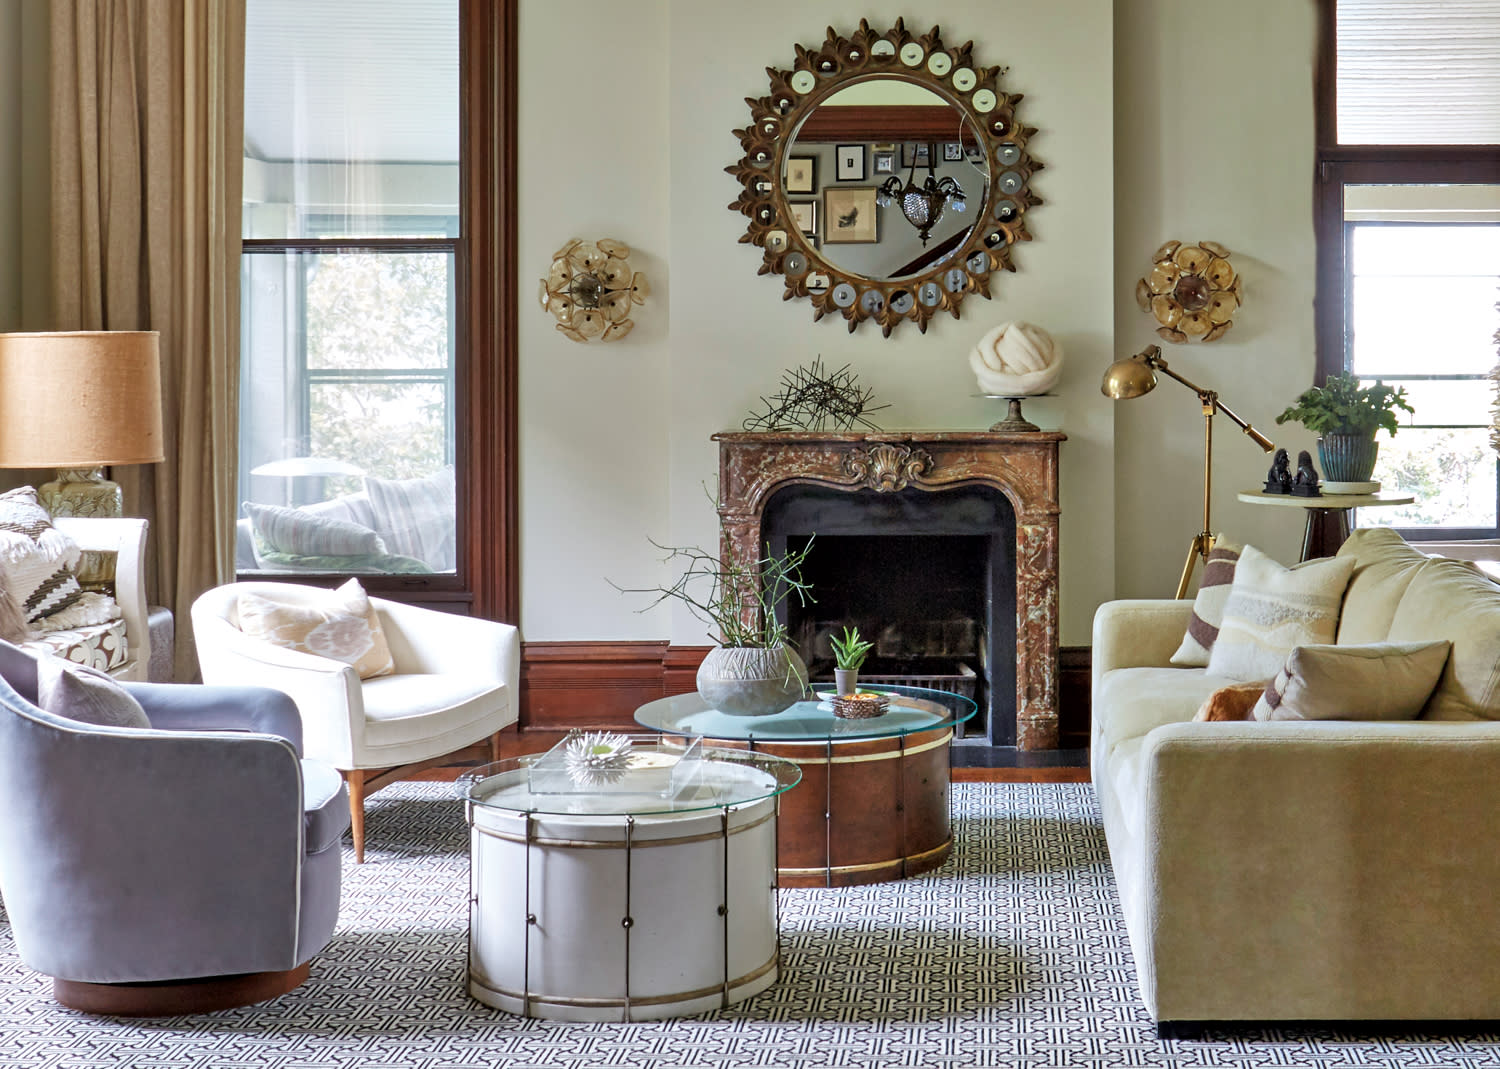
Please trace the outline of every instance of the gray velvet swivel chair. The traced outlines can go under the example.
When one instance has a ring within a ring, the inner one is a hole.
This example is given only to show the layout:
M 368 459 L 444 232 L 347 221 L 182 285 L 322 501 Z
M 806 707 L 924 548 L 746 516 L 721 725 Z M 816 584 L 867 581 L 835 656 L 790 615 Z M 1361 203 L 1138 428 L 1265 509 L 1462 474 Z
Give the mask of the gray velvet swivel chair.
M 347 796 L 337 771 L 322 763 L 301 760 L 301 722 L 292 699 L 270 688 L 124 683 L 152 720 L 150 729 L 95 726 L 37 708 L 37 661 L 27 652 L 0 641 L 0 892 L 21 960 L 52 979 L 57 1001 L 87 1012 L 146 1016 L 198 1012 L 257 1002 L 293 989 L 307 977 L 309 961 L 331 938 L 338 915 L 342 835 L 349 823 Z

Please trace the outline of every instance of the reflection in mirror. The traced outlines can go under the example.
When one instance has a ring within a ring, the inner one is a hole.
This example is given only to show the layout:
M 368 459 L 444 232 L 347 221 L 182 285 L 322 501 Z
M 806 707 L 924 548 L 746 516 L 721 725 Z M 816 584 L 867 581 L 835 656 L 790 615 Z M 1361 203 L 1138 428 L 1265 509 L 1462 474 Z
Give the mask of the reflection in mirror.
M 813 108 L 794 132 L 784 157 L 782 190 L 795 212 L 798 194 L 813 191 L 808 174 L 825 176 L 821 229 L 811 235 L 821 242 L 823 257 L 831 264 L 855 276 L 892 281 L 920 275 L 950 260 L 966 241 L 977 220 L 982 219 L 990 177 L 989 164 L 978 129 L 955 104 L 933 90 L 897 77 L 870 77 L 844 87 Z
M 962 301 L 971 294 L 989 298 L 993 272 L 1014 269 L 1013 247 L 1031 239 L 1025 216 L 1042 201 L 1029 186 L 1042 164 L 1029 153 L 1028 140 L 1038 132 L 1016 118 L 1022 95 L 1009 93 L 999 84 L 1004 69 L 977 63 L 972 42 L 949 47 L 936 28 L 917 37 L 898 18 L 889 30 L 874 30 L 866 19 L 847 37 L 830 27 L 821 48 L 798 48 L 790 69 L 769 68 L 770 94 L 749 99 L 752 123 L 734 131 L 744 153 L 728 170 L 741 184 L 740 196 L 728 206 L 749 219 L 742 241 L 762 250 L 761 274 L 782 275 L 786 299 L 809 299 L 816 319 L 839 315 L 852 331 L 868 318 L 886 335 L 907 319 L 923 331 L 939 312 L 958 318 Z

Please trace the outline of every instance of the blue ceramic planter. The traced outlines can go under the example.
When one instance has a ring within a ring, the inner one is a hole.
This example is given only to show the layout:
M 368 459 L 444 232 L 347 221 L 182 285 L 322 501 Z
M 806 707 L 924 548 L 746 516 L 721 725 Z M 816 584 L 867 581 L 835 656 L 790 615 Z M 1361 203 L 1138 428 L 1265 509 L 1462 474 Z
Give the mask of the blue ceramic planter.
M 1366 482 L 1371 480 L 1376 462 L 1378 445 L 1373 436 L 1361 435 L 1329 434 L 1317 439 L 1323 480 L 1335 482 Z

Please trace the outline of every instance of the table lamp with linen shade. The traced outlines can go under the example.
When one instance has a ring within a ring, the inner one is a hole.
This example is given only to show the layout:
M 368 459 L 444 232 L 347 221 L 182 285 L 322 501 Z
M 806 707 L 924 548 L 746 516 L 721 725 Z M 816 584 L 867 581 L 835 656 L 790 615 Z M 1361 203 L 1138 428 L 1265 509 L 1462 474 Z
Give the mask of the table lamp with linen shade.
M 1213 417 L 1220 411 L 1266 452 L 1274 451 L 1274 443 L 1222 403 L 1216 391 L 1199 386 L 1171 370 L 1162 356 L 1160 346 L 1152 345 L 1140 353 L 1114 362 L 1106 370 L 1100 390 L 1113 400 L 1133 399 L 1150 392 L 1156 387 L 1158 371 L 1177 381 L 1197 393 L 1205 422 L 1202 522 L 1202 530 L 1192 541 L 1175 596 L 1179 599 L 1185 598 L 1196 563 L 1200 559 L 1206 563 L 1213 544 L 1210 513 L 1212 480 Z
M 104 466 L 153 463 L 164 461 L 159 335 L 156 331 L 81 331 L 36 333 L 0 333 L 0 468 L 58 468 L 57 479 L 38 488 L 39 500 L 55 516 L 122 516 L 123 496 L 118 484 L 104 478 Z

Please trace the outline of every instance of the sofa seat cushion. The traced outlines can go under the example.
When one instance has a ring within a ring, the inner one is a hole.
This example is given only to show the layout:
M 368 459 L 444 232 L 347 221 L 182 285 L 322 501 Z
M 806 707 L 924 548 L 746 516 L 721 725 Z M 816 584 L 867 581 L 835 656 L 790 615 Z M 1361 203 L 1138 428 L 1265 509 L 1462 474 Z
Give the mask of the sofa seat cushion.
M 1235 681 L 1209 675 L 1205 670 L 1189 668 L 1137 667 L 1110 670 L 1102 676 L 1093 707 L 1099 720 L 1097 739 L 1111 765 L 1117 747 L 1128 740 L 1142 738 L 1153 729 L 1164 724 L 1192 721 L 1198 709 L 1213 692 Z
M 1389 642 L 1411 642 L 1447 639 L 1453 644 L 1439 682 L 1423 709 L 1422 718 L 1437 720 L 1500 720 L 1500 587 L 1469 563 L 1439 558 L 1425 560 L 1409 583 L 1392 619 Z
M 479 740 L 485 733 L 475 734 L 476 726 L 484 722 L 498 705 L 503 706 L 508 702 L 504 685 L 470 675 L 397 674 L 364 681 L 362 689 L 366 722 L 365 732 L 367 745 L 376 750 L 388 748 L 398 757 L 401 747 L 415 746 L 425 750 L 436 749 L 432 740 L 444 736 L 464 740 L 453 743 L 454 750 Z
M 123 666 L 131 659 L 126 640 L 126 625 L 122 618 L 105 623 L 71 630 L 60 630 L 41 633 L 21 645 L 30 651 L 51 653 L 75 663 L 108 672 Z
M 1354 530 L 1338 551 L 1337 557 L 1354 557 L 1356 564 L 1344 596 L 1336 640 L 1339 645 L 1360 645 L 1387 641 L 1398 605 L 1420 567 L 1430 558 L 1404 541 L 1399 534 L 1387 528 L 1363 528 Z

